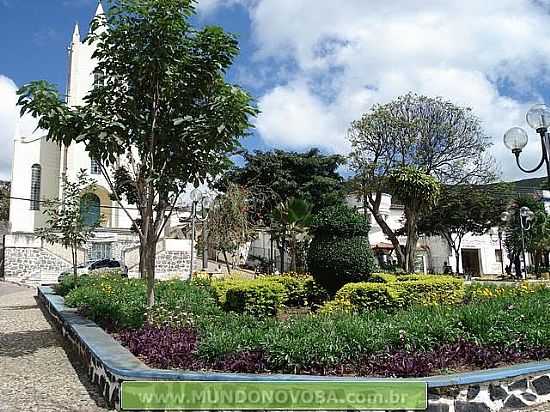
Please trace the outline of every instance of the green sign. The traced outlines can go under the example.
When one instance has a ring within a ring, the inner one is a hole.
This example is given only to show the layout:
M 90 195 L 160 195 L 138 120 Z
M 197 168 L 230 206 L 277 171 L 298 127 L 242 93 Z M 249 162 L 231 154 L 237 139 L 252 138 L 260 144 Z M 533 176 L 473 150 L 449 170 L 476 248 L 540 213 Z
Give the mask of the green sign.
M 121 387 L 121 406 L 123 410 L 212 410 L 216 409 L 231 410 L 365 410 L 425 410 L 427 406 L 427 386 L 425 382 L 413 381 L 359 381 L 355 382 L 345 381 L 270 382 L 248 381 L 223 382 L 218 381 L 124 381 Z

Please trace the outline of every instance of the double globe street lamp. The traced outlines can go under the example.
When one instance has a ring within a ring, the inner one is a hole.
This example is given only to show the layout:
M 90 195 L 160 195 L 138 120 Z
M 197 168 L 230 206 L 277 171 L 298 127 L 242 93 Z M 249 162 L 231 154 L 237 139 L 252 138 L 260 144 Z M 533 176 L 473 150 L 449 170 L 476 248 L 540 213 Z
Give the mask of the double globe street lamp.
M 536 215 L 528 207 L 524 206 L 519 209 L 519 219 L 520 221 L 522 249 L 521 250 L 523 262 L 523 269 L 522 273 L 523 279 L 527 279 L 527 264 L 526 257 L 525 236 L 525 232 L 531 229 L 531 225 Z M 510 222 L 513 217 L 514 213 L 513 211 L 506 211 L 501 214 L 501 220 L 505 223 Z
M 191 222 L 191 247 L 190 268 L 189 279 L 191 279 L 193 274 L 196 231 L 196 222 L 202 223 L 203 247 L 203 255 L 202 270 L 208 270 L 208 243 L 207 238 L 208 234 L 207 225 L 209 210 L 215 199 L 215 195 L 212 193 L 204 193 L 199 189 L 197 188 L 190 192 L 191 208 L 190 215 L 184 218 L 180 218 L 180 222 Z
M 519 157 L 529 140 L 527 132 L 523 129 L 519 127 L 514 127 L 508 130 L 504 136 L 504 143 L 506 147 L 512 151 L 516 158 L 516 162 L 521 171 L 528 173 L 533 173 L 539 170 L 546 163 L 548 184 L 550 189 L 550 134 L 547 132 L 550 127 L 550 108 L 544 104 L 537 104 L 530 109 L 526 116 L 527 123 L 540 135 L 542 147 L 542 155 L 539 163 L 534 169 L 526 169 L 521 166 Z

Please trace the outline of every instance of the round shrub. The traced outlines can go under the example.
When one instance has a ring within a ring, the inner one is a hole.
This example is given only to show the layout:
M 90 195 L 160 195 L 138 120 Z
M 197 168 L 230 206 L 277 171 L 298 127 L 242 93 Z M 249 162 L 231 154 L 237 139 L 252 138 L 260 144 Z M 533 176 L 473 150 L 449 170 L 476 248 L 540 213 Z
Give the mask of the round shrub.
M 375 260 L 370 247 L 368 236 L 370 227 L 366 218 L 358 213 L 353 209 L 343 205 L 331 207 L 323 210 L 313 219 L 312 228 L 313 238 L 308 251 L 308 268 L 317 282 L 333 294 L 346 283 L 367 281 L 370 274 L 375 268 Z

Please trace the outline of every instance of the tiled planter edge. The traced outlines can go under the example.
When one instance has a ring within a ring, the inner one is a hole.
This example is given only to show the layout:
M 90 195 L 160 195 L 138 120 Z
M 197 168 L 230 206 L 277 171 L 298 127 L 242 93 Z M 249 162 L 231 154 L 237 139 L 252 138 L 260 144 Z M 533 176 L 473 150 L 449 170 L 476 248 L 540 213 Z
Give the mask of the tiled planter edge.
M 374 379 L 367 378 L 333 377 L 276 374 L 268 375 L 192 372 L 163 370 L 150 368 L 144 364 L 93 322 L 78 315 L 75 310 L 64 306 L 64 299 L 48 287 L 39 287 L 38 297 L 46 312 L 57 326 L 66 340 L 77 350 L 88 369 L 89 375 L 93 383 L 99 386 L 104 397 L 111 406 L 120 409 L 120 384 L 126 380 L 154 380 L 251 381 L 271 381 L 352 380 L 357 381 Z M 453 412 L 514 410 L 550 401 L 550 361 L 519 364 L 510 367 L 416 379 L 427 382 L 429 390 L 428 399 L 430 411 Z

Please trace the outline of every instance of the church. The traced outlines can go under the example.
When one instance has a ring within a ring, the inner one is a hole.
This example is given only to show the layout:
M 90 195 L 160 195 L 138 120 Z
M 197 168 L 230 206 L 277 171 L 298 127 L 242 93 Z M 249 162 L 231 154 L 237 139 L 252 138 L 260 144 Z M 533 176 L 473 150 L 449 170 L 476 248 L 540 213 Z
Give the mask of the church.
M 55 280 L 60 272 L 72 266 L 71 251 L 58 245 L 50 245 L 35 236 L 35 230 L 44 226 L 46 218 L 43 213 L 43 202 L 48 199 L 62 199 L 62 180 L 66 176 L 69 181 L 75 181 L 80 170 L 85 169 L 87 174 L 96 181 L 95 191 L 86 195 L 91 204 L 87 213 L 97 214 L 87 217 L 96 221 L 101 217 L 101 225 L 91 240 L 78 254 L 78 263 L 101 259 L 116 259 L 128 266 L 130 275 L 137 275 L 139 260 L 139 239 L 131 229 L 131 221 L 115 201 L 111 200 L 109 186 L 102 174 L 97 163 L 91 158 L 83 143 L 62 147 L 39 136 L 26 136 L 16 131 L 12 168 L 10 212 L 10 233 L 6 236 L 4 244 L 4 277 L 26 277 L 42 283 Z M 79 106 L 88 92 L 99 79 L 94 71 L 96 63 L 92 57 L 96 46 L 87 43 L 81 36 L 78 24 L 76 23 L 68 51 L 67 105 Z M 189 272 L 191 244 L 190 240 L 172 238 L 168 233 L 157 245 L 157 272 L 159 276 L 186 276 Z M 180 223 L 175 215 L 171 225 L 173 233 Z M 103 15 L 104 11 L 100 2 L 95 15 Z

